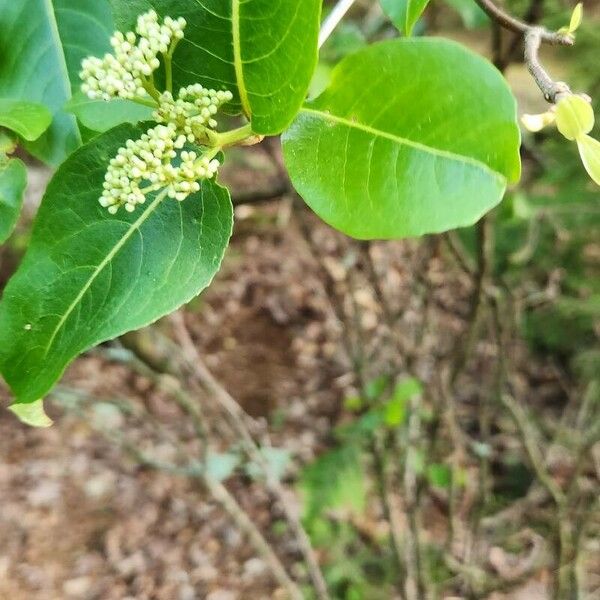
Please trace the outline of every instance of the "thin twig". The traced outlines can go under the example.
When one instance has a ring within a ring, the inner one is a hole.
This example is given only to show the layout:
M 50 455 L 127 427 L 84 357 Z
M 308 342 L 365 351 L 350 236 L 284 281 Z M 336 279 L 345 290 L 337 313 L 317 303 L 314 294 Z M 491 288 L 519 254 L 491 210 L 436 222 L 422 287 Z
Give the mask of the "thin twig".
M 545 462 L 537 442 L 538 434 L 534 429 L 526 413 L 520 404 L 509 394 L 503 393 L 501 397 L 502 402 L 512 415 L 521 435 L 530 462 L 539 480 L 548 491 L 559 508 L 565 505 L 566 498 L 564 493 L 555 482 L 550 475 L 546 467 Z
M 408 522 L 405 535 L 405 553 L 406 575 L 405 590 L 407 600 L 417 600 L 424 597 L 424 590 L 423 579 L 421 575 L 421 558 L 419 534 L 420 527 L 419 518 L 418 475 L 415 469 L 416 460 L 420 451 L 418 446 L 421 436 L 421 394 L 415 394 L 411 400 L 407 426 L 407 447 L 403 483 L 405 507 Z
M 539 58 L 539 49 L 543 40 L 545 30 L 540 27 L 533 27 L 528 29 L 525 35 L 525 60 L 528 70 L 547 101 L 551 103 L 555 103 L 559 100 L 561 95 L 566 95 L 571 93 L 569 86 L 563 82 L 555 82 L 541 64 Z
M 291 579 L 282 563 L 268 542 L 245 511 L 222 483 L 210 476 L 202 465 L 194 464 L 183 466 L 164 461 L 157 460 L 148 455 L 136 444 L 131 441 L 118 429 L 106 427 L 95 423 L 94 428 L 108 439 L 120 446 L 122 450 L 142 466 L 173 475 L 199 480 L 218 503 L 232 519 L 243 534 L 245 534 L 256 551 L 267 562 L 276 582 L 286 590 L 291 600 L 303 600 L 303 595 L 297 584 Z M 71 410 L 80 416 L 84 416 L 81 406 Z M 54 395 L 61 398 L 60 389 L 54 391 Z M 76 390 L 69 394 L 81 394 Z
M 563 82 L 555 82 L 542 66 L 539 60 L 539 48 L 542 43 L 553 45 L 572 46 L 574 42 L 573 34 L 556 31 L 550 31 L 543 27 L 531 25 L 507 13 L 499 7 L 491 0 L 474 0 L 487 13 L 494 22 L 506 29 L 522 35 L 525 42 L 525 61 L 529 71 L 548 102 L 555 103 L 563 96 L 572 93 L 568 85 Z M 496 62 L 497 66 L 504 66 L 499 57 Z
M 487 13 L 490 18 L 508 30 L 525 35 L 533 28 L 530 25 L 507 13 L 490 0 L 475 0 L 482 10 Z M 540 37 L 542 42 L 554 45 L 564 45 L 569 46 L 573 44 L 573 38 L 569 35 L 550 31 L 544 28 L 535 28 L 540 30 Z
M 321 48 L 332 33 L 355 2 L 355 0 L 339 0 L 338 2 L 323 23 L 319 34 L 318 47 Z
M 292 530 L 303 556 L 316 593 L 319 600 L 329 600 L 329 596 L 324 578 L 308 536 L 302 524 L 295 508 L 291 506 L 286 497 L 286 493 L 277 477 L 250 433 L 248 423 L 251 418 L 247 415 L 236 401 L 216 379 L 205 365 L 196 347 L 191 338 L 181 314 L 176 312 L 171 318 L 174 328 L 174 332 L 188 367 L 201 384 L 211 393 L 213 397 L 230 418 L 232 426 L 234 427 L 251 459 L 259 466 L 264 473 L 267 487 L 280 503 L 287 521 Z

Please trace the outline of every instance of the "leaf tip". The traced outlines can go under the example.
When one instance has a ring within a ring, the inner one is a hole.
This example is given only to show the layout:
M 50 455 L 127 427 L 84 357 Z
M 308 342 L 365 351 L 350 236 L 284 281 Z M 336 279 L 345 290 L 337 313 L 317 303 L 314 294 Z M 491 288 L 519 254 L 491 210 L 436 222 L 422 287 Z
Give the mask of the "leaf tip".
M 7 408 L 23 423 L 30 426 L 40 428 L 46 428 L 53 425 L 53 421 L 48 416 L 45 411 L 42 398 L 31 403 L 21 404 L 13 404 Z

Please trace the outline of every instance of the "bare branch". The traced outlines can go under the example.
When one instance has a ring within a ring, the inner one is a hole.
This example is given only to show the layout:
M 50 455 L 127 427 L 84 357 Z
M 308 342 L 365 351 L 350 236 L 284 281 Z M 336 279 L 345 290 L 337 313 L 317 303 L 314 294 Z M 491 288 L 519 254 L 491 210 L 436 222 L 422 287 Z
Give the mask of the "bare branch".
M 528 69 L 547 101 L 551 103 L 555 103 L 559 100 L 561 95 L 567 95 L 572 93 L 567 83 L 554 81 L 540 63 L 539 56 L 539 49 L 544 38 L 545 29 L 538 27 L 528 28 L 525 34 L 525 61 Z
M 534 28 L 530 25 L 505 12 L 490 0 L 474 0 L 491 19 L 499 24 L 504 28 L 511 31 L 525 35 L 533 29 L 538 29 L 540 33 L 540 38 L 542 42 L 554 45 L 560 45 L 569 46 L 573 45 L 574 41 L 571 35 L 553 32 L 541 27 Z
M 525 44 L 525 61 L 529 71 L 548 102 L 555 103 L 563 96 L 572 93 L 567 83 L 554 81 L 542 66 L 539 60 L 539 49 L 542 43 L 553 45 L 570 46 L 574 45 L 574 36 L 570 33 L 563 33 L 559 31 L 550 31 L 543 27 L 528 24 L 507 13 L 499 7 L 491 0 L 474 0 L 483 9 L 494 22 L 507 29 L 523 36 Z
M 303 556 L 317 596 L 321 600 L 329 600 L 326 582 L 320 569 L 318 561 L 307 534 L 295 509 L 286 498 L 286 492 L 254 440 L 248 425 L 251 418 L 243 410 L 237 402 L 212 374 L 203 361 L 189 334 L 182 315 L 175 312 L 171 317 L 175 335 L 183 356 L 188 367 L 197 381 L 209 391 L 213 398 L 230 418 L 232 424 L 239 436 L 244 448 L 253 461 L 259 465 L 265 476 L 267 487 L 280 502 L 287 522 L 292 530 Z

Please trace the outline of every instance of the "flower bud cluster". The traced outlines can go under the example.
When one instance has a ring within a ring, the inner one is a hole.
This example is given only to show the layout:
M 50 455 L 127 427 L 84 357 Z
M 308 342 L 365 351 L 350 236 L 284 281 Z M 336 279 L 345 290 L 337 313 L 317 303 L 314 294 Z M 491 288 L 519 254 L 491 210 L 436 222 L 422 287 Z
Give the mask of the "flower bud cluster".
M 166 125 L 158 125 L 142 135 L 138 141 L 128 140 L 125 146 L 119 149 L 116 157 L 110 161 L 103 186 L 104 190 L 99 203 L 114 215 L 122 205 L 129 212 L 133 212 L 137 205 L 144 203 L 148 192 L 166 188 L 169 197 L 182 201 L 190 194 L 199 191 L 200 185 L 197 180 L 213 178 L 219 166 L 219 161 L 209 156 L 198 157 L 195 152 L 182 151 L 180 155 L 181 162 L 177 167 L 171 163 L 186 142 L 185 136 L 179 133 L 174 122 Z
M 143 97 L 147 94 L 143 83 L 160 65 L 158 53 L 167 54 L 174 43 L 183 38 L 186 22 L 184 18 L 173 19 L 166 16 L 162 24 L 159 23 L 157 14 L 154 10 L 150 11 L 138 17 L 136 28 L 139 39 L 134 32 L 115 32 L 110 41 L 115 54 L 106 54 L 103 58 L 87 57 L 82 62 L 82 69 L 79 75 L 83 82 L 81 90 L 91 99 L 102 99 L 106 101 L 116 97 L 131 99 L 137 96 Z
M 163 92 L 159 99 L 159 106 L 152 116 L 160 123 L 176 123 L 181 132 L 185 135 L 188 141 L 192 143 L 196 141 L 197 133 L 206 127 L 215 128 L 218 124 L 214 118 L 220 107 L 233 99 L 233 94 L 229 91 L 216 90 L 204 88 L 201 84 L 197 83 L 180 89 L 177 99 L 168 91 Z

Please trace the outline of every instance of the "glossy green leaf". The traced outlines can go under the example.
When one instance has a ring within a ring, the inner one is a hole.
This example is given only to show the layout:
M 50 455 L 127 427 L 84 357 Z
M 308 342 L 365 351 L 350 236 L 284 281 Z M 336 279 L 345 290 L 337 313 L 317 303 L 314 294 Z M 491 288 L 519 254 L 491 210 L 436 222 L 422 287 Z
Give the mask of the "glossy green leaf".
M 46 133 L 37 140 L 24 144 L 32 154 L 52 165 L 57 165 L 82 142 L 74 117 L 63 111 L 63 106 L 71 94 L 71 81 L 75 84 L 81 55 L 103 53 L 108 47 L 108 30 L 112 28 L 106 0 L 16 0 L 0 0 L 0 97 L 40 103 L 46 105 L 53 115 L 53 121 Z
M 586 170 L 592 179 L 596 184 L 600 185 L 600 142 L 587 135 L 582 135 L 577 141 L 578 147 L 582 161 Z
M 36 140 L 48 127 L 52 119 L 52 115 L 44 105 L 20 100 L 6 99 L 0 99 L 0 126 L 6 127 L 19 135 L 26 140 Z
M 331 85 L 320 97 L 306 105 L 283 138 L 285 159 L 293 184 L 312 209 L 330 225 L 356 238 L 399 238 L 443 231 L 472 224 L 501 200 L 508 181 L 516 181 L 520 174 L 520 135 L 516 120 L 515 100 L 500 73 L 488 62 L 453 42 L 438 39 L 416 38 L 382 42 L 344 60 L 334 71 Z
M 9 410 L 23 423 L 30 426 L 43 428 L 50 427 L 53 423 L 44 410 L 43 400 L 41 399 L 28 404 L 15 404 L 9 407 Z
M 0 243 L 3 243 L 9 236 L 14 228 L 20 213 L 22 205 L 24 193 L 27 181 L 27 173 L 26 168 L 22 161 L 18 159 L 11 159 L 0 165 Z
M 93 131 L 100 132 L 108 131 L 114 127 L 123 123 L 130 123 L 134 124 L 152 119 L 153 109 L 128 100 L 116 99 L 108 102 L 101 100 L 92 100 L 84 96 L 81 92 L 77 92 L 65 106 L 65 110 L 74 114 L 85 127 Z
M 317 60 L 317 42 L 321 4 L 319 0 L 111 0 L 117 26 L 122 30 L 132 30 L 138 15 L 153 7 L 160 16 L 183 17 L 188 21 L 184 38 L 175 51 L 173 74 L 175 88 L 197 82 L 212 87 L 228 89 L 234 93 L 237 104 L 251 120 L 254 132 L 262 134 L 278 134 L 291 122 L 305 98 Z
M 5 289 L 0 307 L 0 371 L 15 394 L 17 403 L 31 402 L 46 395 L 71 360 L 83 351 L 103 341 L 148 324 L 192 299 L 209 283 L 219 266 L 232 229 L 232 208 L 228 191 L 213 182 L 206 182 L 199 193 L 182 202 L 153 198 L 133 213 L 122 212 L 112 217 L 98 202 L 108 161 L 129 138 L 140 138 L 141 129 L 123 125 L 96 138 L 78 150 L 60 167 L 48 187 L 34 225 L 31 242 L 22 264 Z
M 397 28 L 406 36 L 411 36 L 413 28 L 427 6 L 429 0 L 380 0 L 384 11 Z
M 81 82 L 79 76 L 82 60 L 89 55 L 100 56 L 111 51 L 110 38 L 114 31 L 114 25 L 109 0 L 52 0 L 53 6 L 71 88 L 73 92 L 80 89 Z

